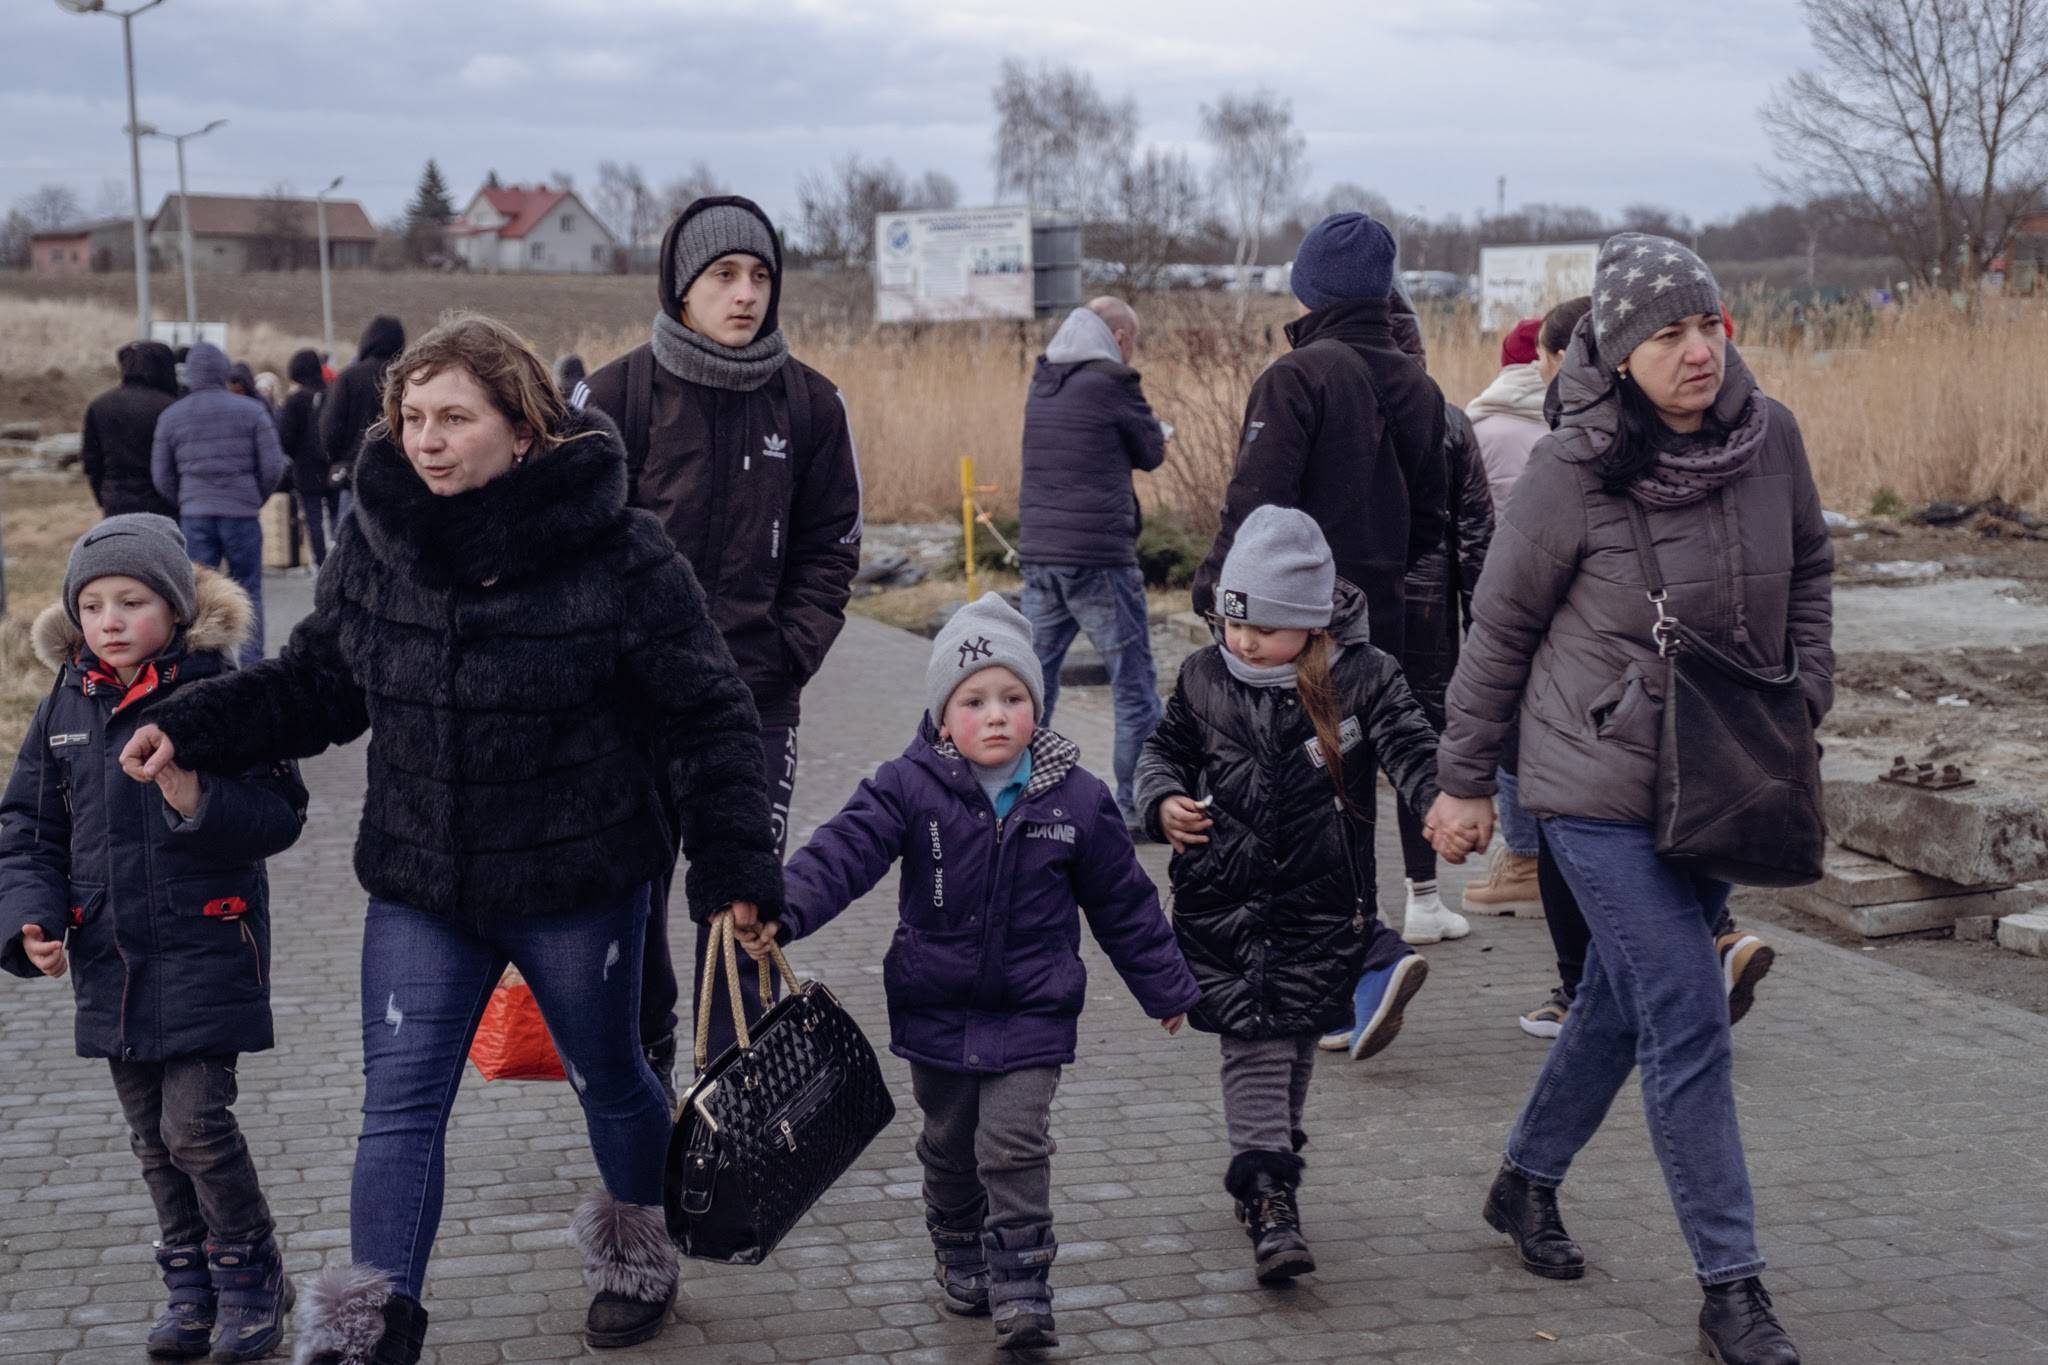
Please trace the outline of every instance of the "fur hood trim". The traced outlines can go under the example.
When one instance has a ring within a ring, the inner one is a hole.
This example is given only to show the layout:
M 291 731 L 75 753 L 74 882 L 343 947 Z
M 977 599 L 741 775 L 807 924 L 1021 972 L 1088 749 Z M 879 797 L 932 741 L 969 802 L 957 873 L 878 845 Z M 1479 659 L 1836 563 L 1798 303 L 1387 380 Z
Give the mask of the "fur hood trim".
M 183 631 L 185 654 L 213 653 L 222 657 L 231 667 L 253 626 L 254 610 L 250 598 L 241 586 L 215 569 L 195 567 L 197 607 L 193 621 Z M 62 603 L 51 604 L 38 614 L 31 629 L 31 642 L 36 658 L 54 673 L 61 673 L 86 641 L 82 629 L 71 620 Z
M 609 1293 L 640 1302 L 662 1303 L 674 1292 L 680 1272 L 675 1248 L 668 1237 L 665 1213 L 660 1207 L 624 1203 L 602 1189 L 588 1194 L 580 1203 L 572 1220 L 572 1234 L 582 1256 L 586 1284 L 595 1293 Z
M 298 1300 L 296 1344 L 293 1365 L 306 1365 L 315 1355 L 338 1354 L 342 1365 L 367 1365 L 385 1332 L 384 1307 L 395 1291 L 390 1275 L 372 1266 L 356 1263 L 323 1269 L 307 1279 Z

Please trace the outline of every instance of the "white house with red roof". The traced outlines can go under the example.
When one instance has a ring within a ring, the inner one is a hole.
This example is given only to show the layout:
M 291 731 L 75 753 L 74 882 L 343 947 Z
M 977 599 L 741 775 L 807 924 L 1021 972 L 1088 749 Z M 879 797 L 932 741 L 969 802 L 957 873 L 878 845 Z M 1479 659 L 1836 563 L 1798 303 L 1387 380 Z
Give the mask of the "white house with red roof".
M 445 229 L 449 250 L 477 272 L 608 273 L 612 268 L 616 242 L 612 234 L 572 191 L 543 185 L 481 188 L 457 220 Z

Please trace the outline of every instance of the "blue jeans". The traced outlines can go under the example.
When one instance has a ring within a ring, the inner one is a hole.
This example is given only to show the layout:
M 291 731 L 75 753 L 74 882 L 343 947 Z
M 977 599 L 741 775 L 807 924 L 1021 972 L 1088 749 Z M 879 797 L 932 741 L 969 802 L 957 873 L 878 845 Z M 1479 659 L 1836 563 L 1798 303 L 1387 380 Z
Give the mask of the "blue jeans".
M 392 1274 L 399 1292 L 418 1300 L 442 1209 L 447 1125 L 478 1023 L 508 961 L 518 967 L 534 995 L 584 1111 L 596 1167 L 609 1193 L 625 1203 L 660 1205 L 670 1121 L 663 1092 L 641 1051 L 637 1016 L 648 893 L 646 887 L 565 912 L 506 918 L 477 933 L 403 904 L 371 898 L 365 927 L 362 971 L 365 1090 L 363 1130 L 355 1158 L 350 1206 L 352 1258 Z
M 1759 1274 L 1764 1265 L 1755 1241 L 1753 1199 L 1736 1115 L 1728 1007 L 1713 932 L 1729 895 L 1729 885 L 1680 871 L 1656 856 L 1650 826 L 1555 816 L 1543 821 L 1543 838 L 1576 896 L 1593 935 L 1575 1000 L 1506 1146 L 1508 1163 L 1537 1185 L 1561 1184 L 1574 1157 L 1595 1134 L 1632 1070 L 1639 1066 L 1650 1137 L 1700 1280 L 1711 1285 Z
M 1106 665 L 1114 702 L 1116 800 L 1127 822 L 1136 820 L 1134 781 L 1139 754 L 1164 714 L 1152 655 L 1142 572 L 1133 567 L 1077 567 L 1026 565 L 1024 569 L 1023 613 L 1033 626 L 1035 652 L 1044 673 L 1044 712 L 1038 724 L 1050 727 L 1059 688 L 1058 673 L 1077 632 L 1084 631 Z
M 187 543 L 188 556 L 194 564 L 217 569 L 225 565 L 226 573 L 248 593 L 254 609 L 250 636 L 240 652 L 239 661 L 245 667 L 261 661 L 264 654 L 264 627 L 262 574 L 263 542 L 260 521 L 254 517 L 182 515 L 179 522 Z
M 1522 857 L 1536 857 L 1539 849 L 1540 831 L 1537 819 L 1526 811 L 1520 803 L 1518 779 L 1503 768 L 1497 771 L 1496 811 L 1503 841 L 1509 852 Z

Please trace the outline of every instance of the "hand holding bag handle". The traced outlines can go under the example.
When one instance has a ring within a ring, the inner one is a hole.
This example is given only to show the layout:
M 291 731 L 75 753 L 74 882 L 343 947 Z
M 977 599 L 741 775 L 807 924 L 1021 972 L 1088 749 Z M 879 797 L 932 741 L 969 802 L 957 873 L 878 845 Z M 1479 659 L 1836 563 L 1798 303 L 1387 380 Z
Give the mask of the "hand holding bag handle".
M 724 910 L 712 917 L 700 984 L 694 1054 L 694 1071 L 700 1075 L 707 1067 L 710 1024 L 719 963 L 723 963 L 736 1039 L 742 1049 L 751 1048 L 752 1040 L 741 998 L 741 982 L 732 913 Z M 757 962 L 759 997 L 764 1011 L 774 1006 L 770 960 Z M 786 985 L 798 984 L 779 943 L 771 938 L 773 969 Z

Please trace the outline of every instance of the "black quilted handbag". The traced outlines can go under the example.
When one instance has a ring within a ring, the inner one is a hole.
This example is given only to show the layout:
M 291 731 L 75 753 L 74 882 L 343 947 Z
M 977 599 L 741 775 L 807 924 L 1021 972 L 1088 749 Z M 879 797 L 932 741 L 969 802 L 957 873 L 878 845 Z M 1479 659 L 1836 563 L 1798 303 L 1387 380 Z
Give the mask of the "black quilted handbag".
M 664 1199 L 669 1234 L 679 1249 L 691 1257 L 730 1264 L 757 1265 L 896 1116 L 873 1049 L 854 1020 L 820 981 L 797 981 L 778 946 L 772 955 L 783 980 L 795 988 L 748 1028 L 740 998 L 740 976 L 730 915 L 714 919 L 698 998 L 696 1080 L 681 1098 L 667 1156 Z M 734 1017 L 736 1044 L 707 1066 L 704 1050 L 720 964 Z M 770 1001 L 769 966 L 761 962 L 758 981 L 764 1006 Z
M 1658 855 L 1701 875 L 1737 884 L 1770 887 L 1805 885 L 1822 877 L 1826 838 L 1818 744 L 1800 680 L 1797 648 L 1788 640 L 1786 672 L 1776 678 L 1753 671 L 1669 614 L 1663 580 L 1642 506 L 1627 500 L 1649 596 L 1657 618 L 1651 634 L 1666 668 L 1664 706 L 1655 787 L 1654 830 Z

